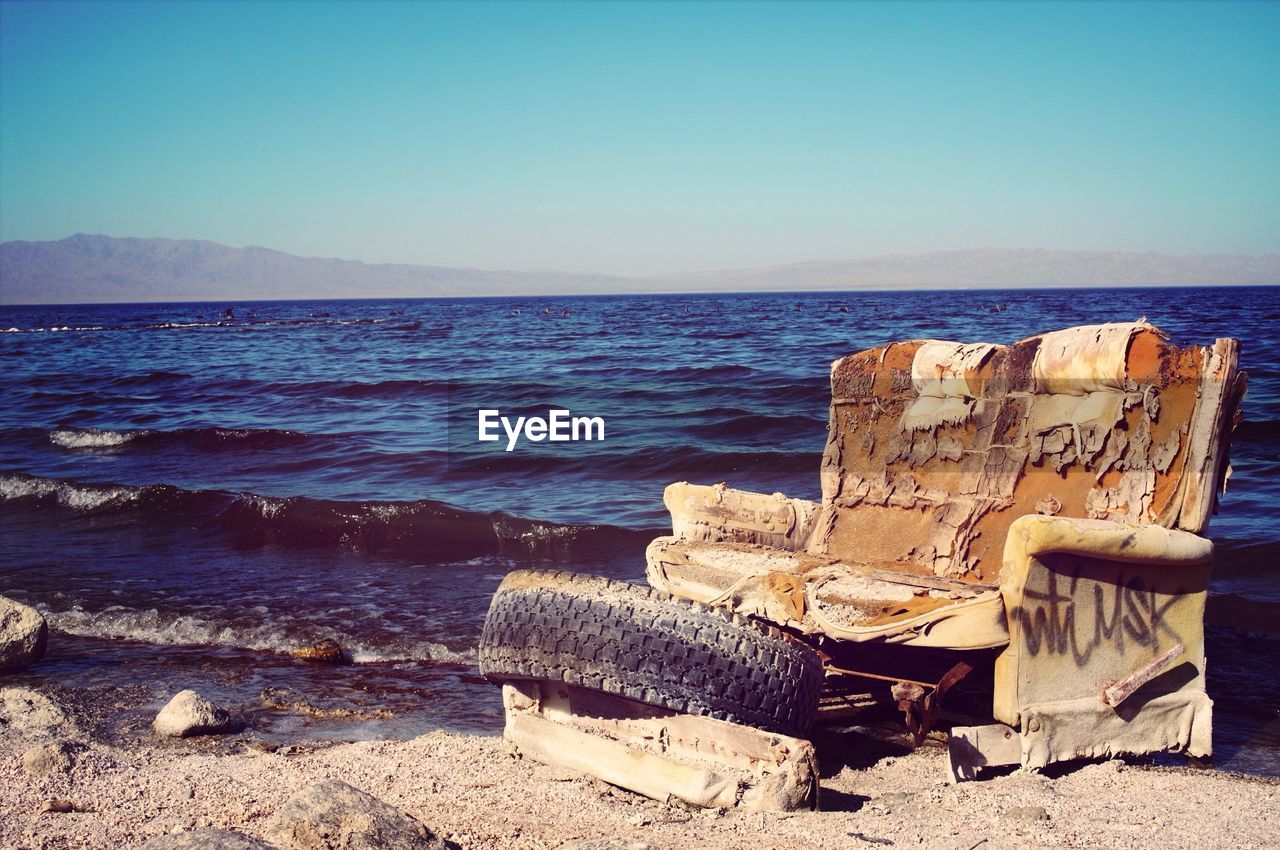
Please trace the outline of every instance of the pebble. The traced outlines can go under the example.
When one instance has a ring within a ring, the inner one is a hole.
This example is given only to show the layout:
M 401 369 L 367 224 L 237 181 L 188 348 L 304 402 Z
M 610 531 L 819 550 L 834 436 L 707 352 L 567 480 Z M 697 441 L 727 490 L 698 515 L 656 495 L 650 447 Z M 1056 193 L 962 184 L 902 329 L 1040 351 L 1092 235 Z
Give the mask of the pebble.
M 874 799 L 873 803 L 874 807 L 882 809 L 886 812 L 892 812 L 894 808 L 898 807 L 906 803 L 911 799 L 911 795 L 905 792 L 888 792 Z
M 69 800 L 55 798 L 46 800 L 39 809 L 39 814 L 52 813 L 74 813 L 90 811 L 88 807 L 82 805 Z
M 1004 815 L 1011 820 L 1026 821 L 1048 821 L 1050 817 L 1046 810 L 1040 806 L 1025 806 L 1009 809 Z

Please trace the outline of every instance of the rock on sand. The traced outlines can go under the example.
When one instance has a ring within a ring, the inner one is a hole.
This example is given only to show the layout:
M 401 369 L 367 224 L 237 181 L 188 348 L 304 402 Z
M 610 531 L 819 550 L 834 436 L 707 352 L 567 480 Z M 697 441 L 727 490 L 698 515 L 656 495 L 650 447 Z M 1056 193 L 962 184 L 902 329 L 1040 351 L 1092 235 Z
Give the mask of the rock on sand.
M 43 745 L 33 746 L 24 752 L 22 761 L 25 772 L 34 778 L 38 778 L 54 773 L 64 773 L 70 770 L 73 765 L 73 748 L 65 742 L 59 741 L 54 741 Z
M 439 837 L 420 822 L 386 803 L 342 781 L 330 779 L 310 786 L 291 797 L 266 825 L 265 834 L 269 841 L 292 850 L 426 850 L 445 850 L 454 846 Z
M 41 693 L 27 688 L 13 687 L 0 689 L 0 731 L 27 737 L 46 737 L 70 729 L 71 724 L 64 712 L 53 700 Z
M 36 609 L 0 595 L 0 670 L 12 670 L 27 666 L 42 658 L 47 648 L 48 627 L 44 618 Z
M 217 829 L 204 829 L 170 834 L 151 838 L 137 850 L 273 850 L 270 845 L 237 832 Z
M 227 712 L 193 690 L 188 689 L 178 692 L 160 712 L 153 723 L 153 730 L 160 735 L 174 737 L 185 737 L 204 734 L 218 734 L 232 731 L 232 720 Z

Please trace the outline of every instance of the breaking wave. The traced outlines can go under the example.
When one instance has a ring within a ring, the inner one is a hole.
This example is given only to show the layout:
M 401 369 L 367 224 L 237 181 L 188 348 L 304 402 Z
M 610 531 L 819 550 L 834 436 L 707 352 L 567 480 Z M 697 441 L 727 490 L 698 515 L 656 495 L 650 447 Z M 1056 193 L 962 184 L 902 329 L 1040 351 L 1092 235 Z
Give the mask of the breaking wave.
M 427 662 L 442 664 L 471 665 L 475 660 L 474 650 L 459 651 L 437 642 L 430 641 L 373 647 L 350 635 L 329 632 L 323 635 L 300 633 L 299 624 L 287 624 L 266 620 L 256 623 L 226 623 L 191 615 L 166 616 L 156 609 L 137 610 L 119 606 L 111 606 L 101 611 L 91 612 L 77 606 L 66 610 L 54 610 L 38 605 L 53 629 L 69 635 L 100 639 L 124 640 L 162 646 L 214 646 L 283 654 L 312 645 L 323 637 L 333 638 L 350 655 L 354 663 Z
M 207 451 L 249 448 L 256 449 L 284 447 L 315 439 L 314 435 L 279 429 L 243 429 L 208 427 L 168 430 L 111 430 L 91 428 L 69 428 L 54 430 L 49 435 L 50 442 L 62 448 L 72 450 L 101 450 L 116 449 L 128 444 L 133 446 L 180 445 Z
M 83 485 L 22 475 L 0 475 L 0 502 L 30 502 L 57 505 L 74 511 L 89 512 L 121 507 L 135 503 L 150 488 L 137 488 L 114 485 Z
M 16 507 L 54 507 L 82 514 L 120 514 L 138 511 L 143 522 L 175 520 L 227 533 L 238 548 L 255 548 L 270 544 L 296 548 L 335 548 L 353 551 L 399 554 L 426 561 L 439 561 L 506 552 L 597 552 L 630 544 L 642 546 L 656 532 L 603 525 L 562 524 L 495 512 L 468 511 L 436 500 L 392 501 L 352 501 L 317 499 L 303 496 L 279 497 L 215 490 L 189 490 L 165 484 L 139 486 L 61 481 L 17 473 L 0 475 L 0 501 Z
M 150 432 L 145 431 L 125 432 L 108 431 L 95 429 L 68 429 L 53 431 L 49 436 L 50 441 L 60 447 L 70 449 L 92 449 L 115 448 Z

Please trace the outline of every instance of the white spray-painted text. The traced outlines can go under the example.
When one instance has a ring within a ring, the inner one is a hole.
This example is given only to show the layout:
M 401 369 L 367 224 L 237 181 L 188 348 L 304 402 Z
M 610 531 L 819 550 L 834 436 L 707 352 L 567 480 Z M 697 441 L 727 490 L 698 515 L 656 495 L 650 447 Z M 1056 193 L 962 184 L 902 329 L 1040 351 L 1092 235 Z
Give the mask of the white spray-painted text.
M 513 451 L 521 436 L 532 442 L 550 441 L 555 442 L 586 440 L 604 440 L 605 426 L 603 417 L 572 416 L 568 409 L 549 409 L 547 418 L 535 416 L 510 418 L 501 415 L 498 409 L 478 409 L 478 441 L 498 441 L 502 438 L 498 431 L 500 425 L 507 438 L 506 451 Z

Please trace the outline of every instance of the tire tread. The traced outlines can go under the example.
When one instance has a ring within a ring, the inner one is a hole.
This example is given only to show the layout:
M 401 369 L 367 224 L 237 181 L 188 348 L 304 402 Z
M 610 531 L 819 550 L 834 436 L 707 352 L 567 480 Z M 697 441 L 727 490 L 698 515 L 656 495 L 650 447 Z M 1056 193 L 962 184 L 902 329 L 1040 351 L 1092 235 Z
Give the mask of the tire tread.
M 493 597 L 482 632 L 479 650 L 480 671 L 490 680 L 535 679 L 563 682 L 690 714 L 706 716 L 798 737 L 806 737 L 812 726 L 823 678 L 822 664 L 815 652 L 786 639 L 778 629 L 724 610 L 682 600 L 651 588 L 593 576 L 563 572 L 519 571 L 510 575 Z

